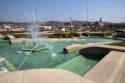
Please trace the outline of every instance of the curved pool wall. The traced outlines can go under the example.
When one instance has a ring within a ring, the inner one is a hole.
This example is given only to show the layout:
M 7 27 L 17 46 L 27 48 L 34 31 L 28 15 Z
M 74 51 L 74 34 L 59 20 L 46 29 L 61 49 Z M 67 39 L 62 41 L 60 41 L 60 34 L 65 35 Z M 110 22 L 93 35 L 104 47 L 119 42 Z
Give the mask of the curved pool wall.
M 72 59 L 66 62 L 65 62 L 62 64 L 56 67 L 58 69 L 64 69 L 75 73 L 82 76 L 83 75 L 90 70 L 93 66 L 97 64 L 98 62 L 99 61 L 104 57 L 111 51 L 117 51 L 120 49 L 114 49 L 106 47 L 106 48 L 102 46 L 103 47 L 97 47 L 96 45 L 94 46 L 88 46 L 90 47 L 87 46 L 83 47 L 79 52 L 79 56 L 75 57 Z M 106 46 L 108 46 L 107 44 Z
M 53 42 L 48 42 L 48 45 L 52 47 L 54 49 L 51 51 L 57 55 L 52 56 L 52 53 L 47 51 L 46 50 L 35 53 L 34 53 L 28 57 L 24 64 L 20 67 L 20 70 L 30 69 L 43 68 L 59 68 L 71 71 L 72 72 L 76 73 L 80 75 L 82 75 L 84 74 L 96 64 L 100 59 L 93 59 L 87 58 L 83 56 L 80 56 L 79 51 L 76 51 L 68 54 L 64 54 L 63 52 L 63 48 L 69 45 L 76 44 L 84 44 L 82 45 L 95 43 L 102 42 L 118 42 L 120 41 L 110 39 L 96 38 L 89 38 L 85 39 L 81 39 L 77 41 L 69 41 Z M 4 57 L 9 62 L 12 64 L 18 69 L 20 65 L 24 59 L 24 58 L 28 55 L 24 53 L 20 53 L 21 48 L 22 50 L 22 45 L 7 45 L 9 44 L 2 46 L 2 49 L 0 49 L 0 56 Z M 68 68 L 69 65 L 71 65 L 73 67 Z M 66 64 L 70 64 L 68 65 Z M 85 66 L 87 67 L 84 67 Z

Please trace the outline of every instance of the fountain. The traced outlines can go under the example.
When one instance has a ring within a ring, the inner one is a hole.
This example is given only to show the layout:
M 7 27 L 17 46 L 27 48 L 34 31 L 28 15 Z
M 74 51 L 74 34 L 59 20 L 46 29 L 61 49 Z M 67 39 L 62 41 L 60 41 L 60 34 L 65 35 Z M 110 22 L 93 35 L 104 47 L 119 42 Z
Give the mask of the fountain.
M 32 14 L 33 20 L 33 21 L 28 27 L 28 32 L 30 33 L 31 37 L 31 41 L 29 42 L 25 42 L 25 44 L 22 50 L 25 51 L 31 52 L 35 52 L 40 50 L 44 50 L 47 49 L 46 39 L 42 37 L 40 37 L 40 31 L 39 33 L 40 29 L 41 26 L 36 23 L 35 15 L 34 10 Z
M 28 29 L 27 29 L 30 34 L 31 38 L 31 40 L 29 41 L 24 41 L 22 46 L 23 46 L 21 51 L 17 52 L 20 53 L 24 53 L 26 55 L 21 63 L 18 68 L 19 71 L 31 55 L 35 55 L 32 53 L 40 53 L 37 51 L 42 51 L 43 53 L 42 49 L 43 50 L 45 51 L 43 52 L 47 52 L 51 55 L 49 56 L 55 57 L 56 55 L 57 54 L 53 52 L 53 47 L 48 45 L 46 39 L 47 38 L 42 37 L 40 34 L 40 28 L 41 26 L 40 25 L 36 23 L 35 15 L 34 10 L 32 14 L 33 20 L 33 21 L 28 27 Z

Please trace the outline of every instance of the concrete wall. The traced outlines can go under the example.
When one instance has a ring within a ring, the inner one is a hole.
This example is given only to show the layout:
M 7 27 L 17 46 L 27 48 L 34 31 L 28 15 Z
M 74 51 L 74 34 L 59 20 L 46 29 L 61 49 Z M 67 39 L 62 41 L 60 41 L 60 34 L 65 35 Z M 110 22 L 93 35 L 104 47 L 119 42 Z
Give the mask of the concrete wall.
M 10 44 L 20 44 L 31 43 L 31 39 L 25 38 L 18 38 L 10 40 Z
M 79 51 L 80 55 L 83 55 L 85 57 L 94 56 L 92 57 L 97 57 L 101 59 L 102 58 L 110 52 L 111 50 L 107 48 L 97 47 L 86 47 L 88 48 L 84 48 Z
M 106 45 L 99 45 L 95 46 L 92 46 L 84 48 L 81 51 L 80 49 L 80 54 L 86 57 L 90 56 L 88 55 L 103 58 L 100 62 L 85 75 L 84 78 L 94 81 L 97 83 L 125 83 L 125 47 L 114 46 Z
M 120 83 L 125 83 L 125 59 L 122 66 L 121 76 L 120 79 Z
M 125 53 L 123 52 L 119 52 L 113 51 L 111 52 L 106 56 L 93 68 L 83 77 L 87 79 L 88 79 L 97 83 L 125 83 L 124 77 L 125 73 L 125 70 L 122 68 L 125 66 L 124 62 L 125 60 Z
M 79 44 L 74 44 L 76 45 L 71 45 L 64 48 L 63 51 L 65 53 L 69 53 L 80 49 L 84 47 L 83 45 Z
M 0 75 L 0 83 L 95 83 L 85 78 L 83 78 L 77 75 L 67 71 L 54 69 L 36 69 L 34 70 L 27 70 L 15 72 L 9 73 L 4 74 Z

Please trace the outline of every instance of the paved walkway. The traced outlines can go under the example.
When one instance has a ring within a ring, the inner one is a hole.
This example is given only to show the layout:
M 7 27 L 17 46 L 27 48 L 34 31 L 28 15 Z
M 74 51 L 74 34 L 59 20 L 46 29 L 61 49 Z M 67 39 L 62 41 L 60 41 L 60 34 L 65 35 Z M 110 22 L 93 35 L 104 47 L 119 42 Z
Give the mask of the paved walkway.
M 67 71 L 54 69 L 35 69 L 37 70 L 32 70 L 20 71 L 9 73 L 5 73 L 7 74 L 0 75 L 0 83 L 95 83 L 88 80 L 77 75 Z

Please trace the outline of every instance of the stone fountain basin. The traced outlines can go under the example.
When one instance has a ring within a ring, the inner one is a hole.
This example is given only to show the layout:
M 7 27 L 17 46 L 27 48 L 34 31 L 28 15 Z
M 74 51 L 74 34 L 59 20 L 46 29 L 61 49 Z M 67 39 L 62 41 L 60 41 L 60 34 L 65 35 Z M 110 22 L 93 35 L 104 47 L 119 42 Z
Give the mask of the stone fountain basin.
M 42 48 L 38 48 L 26 49 L 22 49 L 22 51 L 35 52 L 42 51 L 43 50 L 47 50 L 47 48 L 45 47 L 40 47 Z

